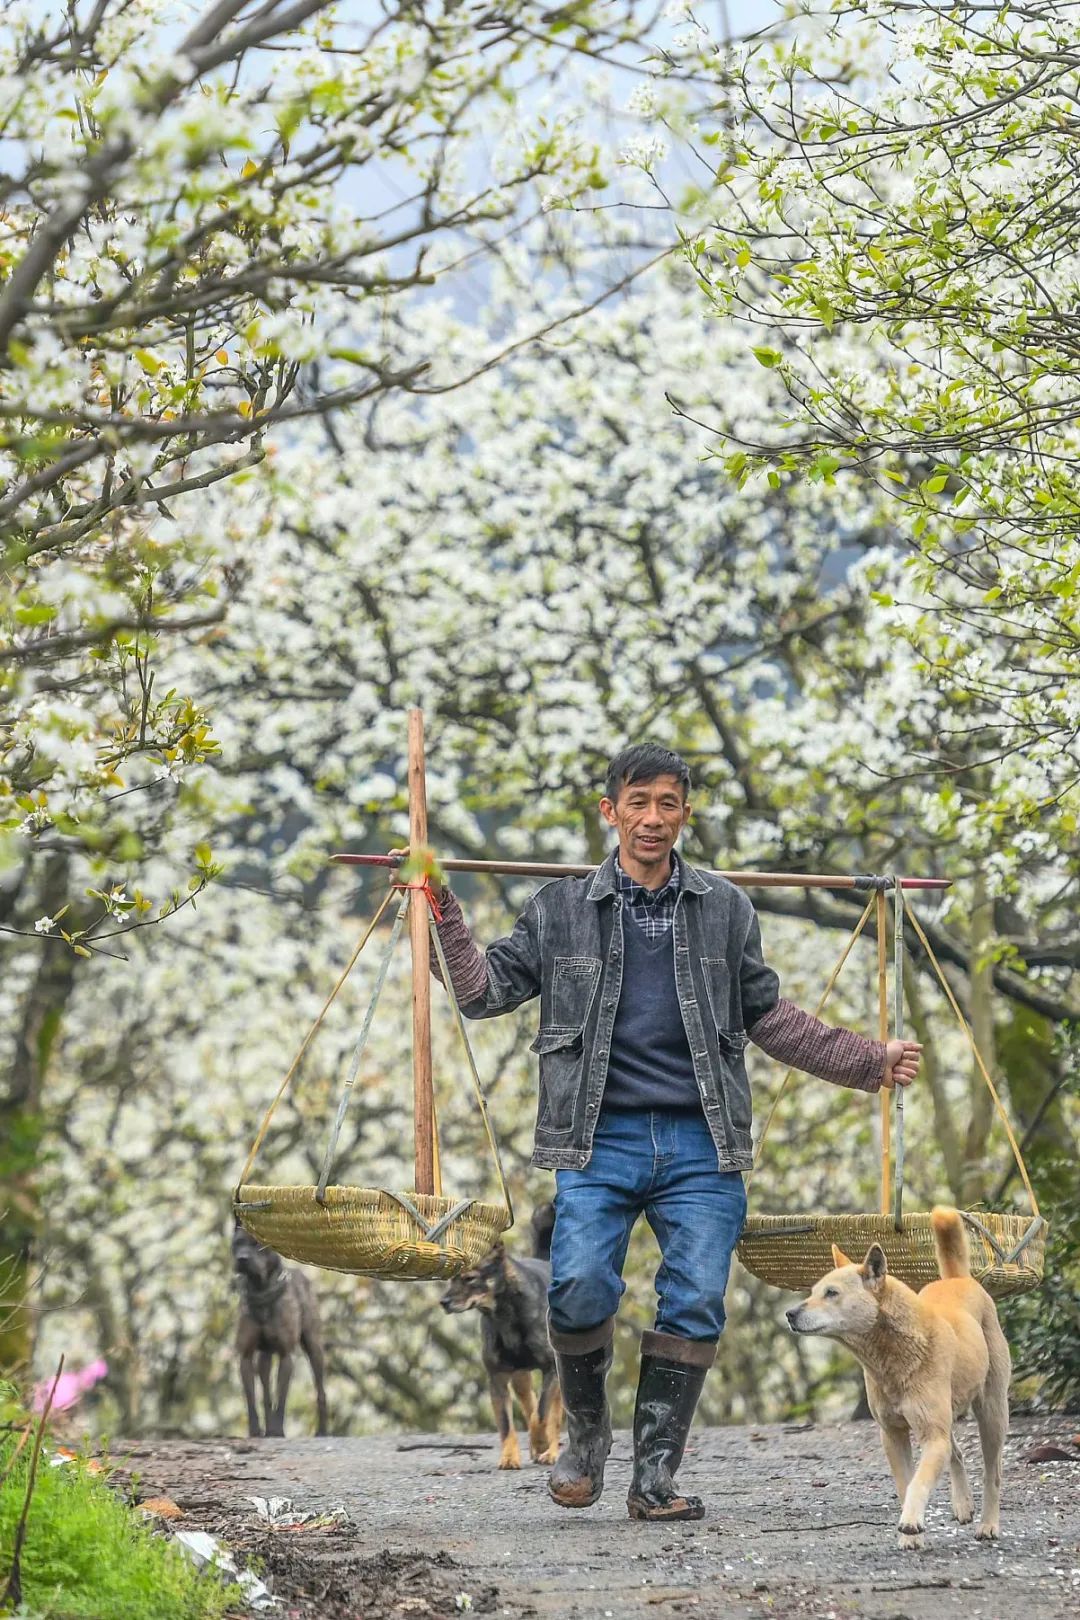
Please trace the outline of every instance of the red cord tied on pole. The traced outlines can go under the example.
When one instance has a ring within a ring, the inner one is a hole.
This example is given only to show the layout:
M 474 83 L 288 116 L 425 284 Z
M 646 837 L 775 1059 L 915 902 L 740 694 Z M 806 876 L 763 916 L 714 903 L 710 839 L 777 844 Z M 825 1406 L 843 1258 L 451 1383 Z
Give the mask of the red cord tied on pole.
M 411 852 L 408 859 L 391 880 L 391 887 L 396 890 L 415 890 L 424 894 L 436 923 L 443 921 L 443 915 L 435 890 L 447 888 L 446 876 L 433 850 L 427 847 L 421 847 Z

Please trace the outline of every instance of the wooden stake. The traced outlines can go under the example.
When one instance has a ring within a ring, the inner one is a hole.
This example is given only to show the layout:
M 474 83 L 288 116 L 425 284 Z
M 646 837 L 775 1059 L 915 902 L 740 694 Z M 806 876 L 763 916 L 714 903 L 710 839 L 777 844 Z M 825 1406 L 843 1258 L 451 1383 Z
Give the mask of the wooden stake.
M 888 987 L 887 970 L 887 907 L 885 893 L 879 890 L 876 897 L 876 919 L 878 954 L 879 1034 L 880 1041 L 887 1042 L 889 1037 Z M 891 1091 L 883 1087 L 880 1093 L 881 1145 L 881 1194 L 880 1209 L 883 1214 L 888 1214 L 890 1202 L 891 1122 Z
M 410 895 L 409 918 L 412 968 L 415 1177 L 415 1190 L 423 1195 L 435 1193 L 429 942 L 428 907 L 424 894 L 414 889 Z M 422 710 L 415 708 L 408 713 L 408 779 L 410 822 L 410 847 L 413 853 L 428 843 L 428 832 Z

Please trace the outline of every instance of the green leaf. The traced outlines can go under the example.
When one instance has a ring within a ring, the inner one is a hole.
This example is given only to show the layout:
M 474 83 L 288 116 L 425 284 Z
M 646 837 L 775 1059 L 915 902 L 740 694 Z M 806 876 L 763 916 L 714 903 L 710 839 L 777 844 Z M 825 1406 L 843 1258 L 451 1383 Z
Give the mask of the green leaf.
M 754 347 L 751 352 L 761 365 L 767 368 L 773 368 L 781 363 L 782 357 L 778 351 L 765 347 Z

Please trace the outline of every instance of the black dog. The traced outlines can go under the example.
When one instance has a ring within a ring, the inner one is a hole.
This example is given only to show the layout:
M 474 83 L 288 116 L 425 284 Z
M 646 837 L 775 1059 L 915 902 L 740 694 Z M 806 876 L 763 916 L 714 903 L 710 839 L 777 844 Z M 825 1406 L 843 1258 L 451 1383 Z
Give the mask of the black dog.
M 254 1238 L 236 1221 L 232 1238 L 232 1257 L 241 1297 L 236 1343 L 248 1413 L 249 1436 L 261 1435 L 255 1397 L 255 1356 L 263 1393 L 266 1436 L 283 1436 L 285 1407 L 296 1349 L 302 1347 L 310 1364 L 315 1383 L 318 1418 L 316 1434 L 327 1434 L 327 1409 L 324 1385 L 324 1351 L 319 1313 L 312 1286 L 303 1273 L 286 1268 L 280 1255 Z M 270 1376 L 272 1356 L 278 1355 L 276 1400 L 271 1403 Z
M 517 1397 L 528 1427 L 531 1458 L 538 1463 L 552 1464 L 558 1455 L 562 1407 L 555 1360 L 547 1334 L 547 1293 L 551 1278 L 550 1247 L 555 1213 L 550 1203 L 539 1207 L 533 1214 L 534 1255 L 531 1259 L 513 1260 L 498 1242 L 477 1266 L 452 1279 L 440 1302 L 449 1314 L 476 1308 L 481 1312 L 482 1361 L 488 1375 L 491 1398 L 501 1444 L 499 1469 L 518 1469 L 521 1465 L 518 1441 L 513 1425 L 511 1389 Z M 543 1373 L 539 1405 L 533 1388 L 533 1370 Z

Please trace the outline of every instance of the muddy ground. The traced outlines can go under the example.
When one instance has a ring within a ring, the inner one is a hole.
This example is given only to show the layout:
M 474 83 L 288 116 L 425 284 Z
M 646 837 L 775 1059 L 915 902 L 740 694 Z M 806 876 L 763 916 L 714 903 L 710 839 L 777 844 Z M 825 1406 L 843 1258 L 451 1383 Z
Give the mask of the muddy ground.
M 463 1612 L 552 1620 L 637 1620 L 667 1616 L 864 1620 L 1073 1620 L 1080 1611 L 1080 1449 L 1077 1418 L 1015 1419 L 1007 1450 L 1002 1541 L 988 1546 L 951 1520 L 945 1483 L 934 1494 L 924 1552 L 901 1554 L 895 1544 L 896 1502 L 872 1423 L 696 1430 L 679 1481 L 707 1498 L 708 1516 L 701 1524 L 662 1527 L 630 1523 L 623 1504 L 629 1475 L 629 1436 L 617 1433 L 604 1499 L 583 1514 L 561 1511 L 549 1504 L 542 1467 L 499 1473 L 491 1435 L 149 1442 L 113 1446 L 113 1458 L 124 1459 L 138 1498 L 169 1496 L 183 1511 L 175 1527 L 211 1530 L 261 1570 L 280 1602 L 266 1613 L 288 1620 L 444 1620 Z M 330 1522 L 271 1528 L 260 1522 L 251 1497 L 288 1497 L 296 1514 L 317 1513 Z M 976 1429 L 966 1422 L 959 1431 L 970 1469 L 977 1457 Z M 1067 1459 L 1038 1455 L 1047 1443 Z

